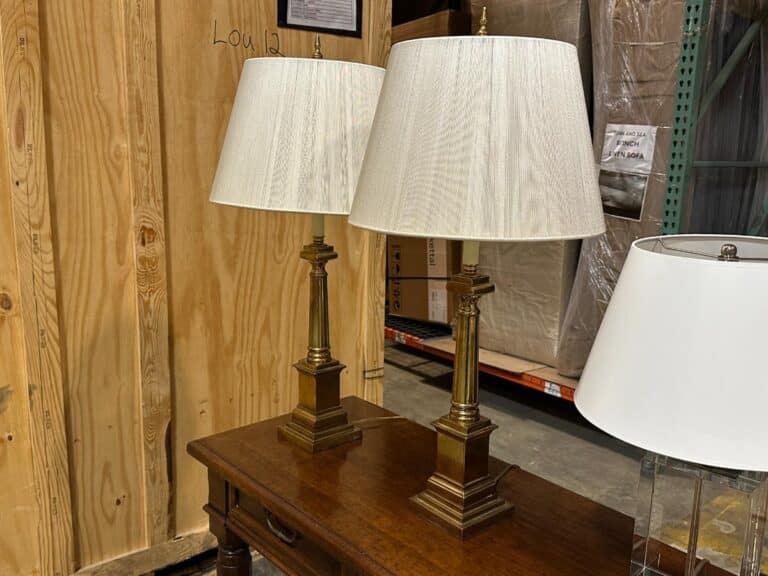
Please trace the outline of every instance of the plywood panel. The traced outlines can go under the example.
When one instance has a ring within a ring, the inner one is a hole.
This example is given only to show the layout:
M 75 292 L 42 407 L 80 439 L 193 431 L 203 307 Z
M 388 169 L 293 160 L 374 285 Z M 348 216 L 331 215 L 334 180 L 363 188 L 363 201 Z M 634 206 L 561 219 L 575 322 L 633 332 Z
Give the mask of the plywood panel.
M 130 183 L 133 206 L 133 223 L 139 331 L 140 385 L 143 443 L 144 511 L 147 545 L 152 546 L 164 543 L 172 536 L 171 497 L 169 473 L 171 418 L 171 396 L 167 290 L 167 274 L 157 58 L 156 7 L 154 0 L 123 0 L 125 20 L 126 72 L 125 83 L 129 131 Z
M 296 377 L 291 364 L 305 353 L 307 328 L 308 268 L 298 257 L 301 246 L 310 239 L 309 220 L 305 216 L 270 214 L 212 205 L 207 200 L 243 59 L 270 54 L 309 56 L 312 52 L 313 34 L 276 28 L 275 3 L 226 0 L 199 1 L 194 11 L 186 10 L 184 0 L 169 0 L 159 5 L 161 89 L 167 202 L 171 326 L 176 419 L 175 428 L 176 527 L 180 534 L 203 527 L 206 518 L 189 502 L 203 503 L 206 487 L 205 471 L 187 456 L 184 447 L 193 438 L 289 411 L 297 401 Z M 379 278 L 381 290 L 375 291 L 376 278 L 366 276 L 369 257 L 382 251 L 379 242 L 372 246 L 366 233 L 349 228 L 342 217 L 328 220 L 327 241 L 336 245 L 341 257 L 329 265 L 332 352 L 349 367 L 342 376 L 344 393 L 367 393 L 363 375 L 366 360 L 376 362 L 375 345 L 368 344 L 369 329 L 379 321 L 365 316 L 374 302 L 383 310 L 383 267 Z M 327 58 L 364 61 L 368 58 L 384 59 L 386 49 L 368 47 L 370 37 L 380 44 L 389 38 L 389 21 L 377 21 L 389 12 L 389 2 L 366 3 L 367 22 L 364 40 L 323 35 L 323 52 Z M 370 382 L 368 396 L 377 399 L 378 379 Z
M 362 299 L 359 304 L 361 328 L 358 341 L 363 343 L 363 368 L 362 379 L 356 387 L 356 394 L 379 405 L 383 404 L 384 336 L 385 314 L 385 301 L 386 235 L 358 231 L 354 232 L 361 235 L 355 239 L 355 243 L 363 241 L 366 247 L 367 262 L 358 269 L 357 274 L 365 274 L 365 282 L 358 292 Z M 392 0 L 382 1 L 371 0 L 367 5 L 369 11 L 367 41 L 367 63 L 386 67 L 392 42 Z
M 124 13 L 118 3 L 82 0 L 51 0 L 44 3 L 41 18 L 45 31 L 44 58 L 46 65 L 45 87 L 48 118 L 49 168 L 57 236 L 61 323 L 68 388 L 69 442 L 78 564 L 83 567 L 145 546 L 140 378 L 134 243 L 131 190 L 129 123 L 138 120 L 129 117 L 126 99 Z
M 0 94 L 0 147 L 0 184 L 0 484 L 3 488 L 0 492 L 0 574 L 31 574 L 40 568 L 38 539 L 37 535 L 40 511 L 35 497 L 30 430 L 30 408 L 26 375 L 24 337 L 12 207 L 10 166 L 8 160 L 7 122 L 5 92 Z M 0 67 L 0 80 L 5 86 L 5 80 Z
M 311 236 L 308 217 L 259 213 L 211 205 L 207 198 L 243 59 L 259 55 L 310 55 L 313 34 L 277 28 L 274 2 L 267 0 L 44 0 L 1 0 L 0 136 L 0 483 L 5 487 L 0 493 L 0 574 L 64 575 L 89 566 L 97 573 L 130 573 L 138 566 L 149 572 L 209 542 L 201 533 L 207 478 L 186 454 L 185 444 L 193 438 L 289 411 L 298 399 L 293 362 L 305 354 L 309 267 L 297 254 Z M 333 353 L 348 366 L 342 377 L 343 391 L 380 402 L 383 353 L 384 238 L 349 227 L 345 218 L 328 218 L 328 241 L 336 246 L 341 258 L 329 264 Z M 391 2 L 365 0 L 364 39 L 322 35 L 325 57 L 384 64 L 389 51 Z M 185 542 L 172 539 L 177 534 L 196 534 Z
M 43 105 L 44 75 L 42 49 L 43 34 L 36 0 L 3 0 L 0 5 L 4 102 L 7 173 L 6 186 L 10 186 L 25 349 L 26 388 L 17 391 L 28 395 L 31 466 L 38 512 L 36 542 L 39 556 L 36 560 L 40 573 L 47 575 L 67 575 L 74 567 L 73 536 L 65 414 L 65 405 L 54 245 L 52 232 Z M 17 539 L 16 553 L 25 554 L 36 546 Z M 13 482 L 31 471 L 19 469 L 6 481 Z M 22 423 L 20 441 L 25 437 Z M 26 461 L 22 454 L 19 465 Z

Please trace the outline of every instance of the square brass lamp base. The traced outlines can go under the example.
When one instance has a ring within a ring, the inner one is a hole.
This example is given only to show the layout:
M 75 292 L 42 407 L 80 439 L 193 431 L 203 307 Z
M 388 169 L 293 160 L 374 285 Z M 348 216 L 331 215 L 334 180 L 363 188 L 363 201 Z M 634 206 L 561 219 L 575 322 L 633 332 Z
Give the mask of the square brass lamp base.
M 426 489 L 411 499 L 427 517 L 441 525 L 457 536 L 463 539 L 493 520 L 499 515 L 512 509 L 512 505 L 496 495 L 499 478 L 490 476 L 488 472 L 488 454 L 490 433 L 497 428 L 486 417 L 481 417 L 475 422 L 467 424 L 457 422 L 449 416 L 444 416 L 434 423 L 438 437 L 437 448 L 436 471 L 428 480 Z
M 295 365 L 299 375 L 299 403 L 292 413 L 290 422 L 278 428 L 278 436 L 307 451 L 314 453 L 346 443 L 360 440 L 362 436 L 361 430 L 349 423 L 347 414 L 340 402 L 340 373 L 346 367 L 335 360 L 316 367 L 303 359 Z

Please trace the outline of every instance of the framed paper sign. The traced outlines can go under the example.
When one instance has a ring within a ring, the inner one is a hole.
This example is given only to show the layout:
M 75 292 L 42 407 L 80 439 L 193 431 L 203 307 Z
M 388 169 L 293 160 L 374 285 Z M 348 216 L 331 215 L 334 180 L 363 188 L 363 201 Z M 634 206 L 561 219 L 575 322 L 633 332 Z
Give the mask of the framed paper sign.
M 362 37 L 362 0 L 278 0 L 278 27 L 295 28 L 346 36 Z

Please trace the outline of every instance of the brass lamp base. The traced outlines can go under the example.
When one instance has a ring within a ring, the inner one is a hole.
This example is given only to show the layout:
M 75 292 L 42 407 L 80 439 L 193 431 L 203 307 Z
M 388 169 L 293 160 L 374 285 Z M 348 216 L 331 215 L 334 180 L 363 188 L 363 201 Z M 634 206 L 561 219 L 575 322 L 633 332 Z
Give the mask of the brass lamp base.
M 347 413 L 340 404 L 340 374 L 346 366 L 334 360 L 321 366 L 315 366 L 303 359 L 294 366 L 299 373 L 299 403 L 293 411 L 289 423 L 278 428 L 279 437 L 293 443 L 306 451 L 314 453 L 346 443 L 360 440 L 362 436 L 361 430 L 349 423 Z
M 312 221 L 313 233 L 313 242 L 303 247 L 300 257 L 311 264 L 310 282 L 309 344 L 306 358 L 293 365 L 299 373 L 299 403 L 293 411 L 290 422 L 278 428 L 278 436 L 309 452 L 315 453 L 346 443 L 360 440 L 362 436 L 361 430 L 349 423 L 347 414 L 341 405 L 340 398 L 341 383 L 340 376 L 345 367 L 331 356 L 329 340 L 327 281 L 326 263 L 338 257 L 333 247 L 324 242 L 324 221 L 322 215 L 315 214 Z
M 489 277 L 476 273 L 480 247 L 477 241 L 465 241 L 463 245 L 463 272 L 453 276 L 447 288 L 458 297 L 456 320 L 456 344 L 451 407 L 449 413 L 433 423 L 437 433 L 437 448 L 435 472 L 428 480 L 426 489 L 411 499 L 424 514 L 460 538 L 464 538 L 513 507 L 497 495 L 497 485 L 501 477 L 489 473 L 489 439 L 496 426 L 479 412 L 478 331 L 479 310 L 477 303 L 482 296 L 495 290 Z
M 493 520 L 500 514 L 512 509 L 511 504 L 497 496 L 498 477 L 488 475 L 488 455 L 490 434 L 498 427 L 482 416 L 468 425 L 453 420 L 448 414 L 433 423 L 437 431 L 437 446 L 436 471 L 428 480 L 426 489 L 410 499 L 435 521 L 460 538 L 464 538 Z

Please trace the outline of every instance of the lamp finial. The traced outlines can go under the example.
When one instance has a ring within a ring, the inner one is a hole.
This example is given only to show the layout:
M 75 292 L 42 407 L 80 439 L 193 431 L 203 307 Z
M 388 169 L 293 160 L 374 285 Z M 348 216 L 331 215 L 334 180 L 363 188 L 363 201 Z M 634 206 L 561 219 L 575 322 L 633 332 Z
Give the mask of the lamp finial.
M 738 253 L 738 249 L 736 245 L 731 243 L 726 243 L 721 246 L 721 251 L 720 256 L 717 258 L 722 261 L 736 261 L 740 260 Z
M 487 13 L 487 6 L 483 6 L 482 11 L 481 17 L 479 23 L 480 24 L 477 33 L 478 36 L 488 36 L 487 27 L 488 22 Z
M 317 59 L 323 59 L 324 57 L 321 51 L 321 47 L 320 34 L 316 34 L 314 44 L 314 50 L 312 58 Z

